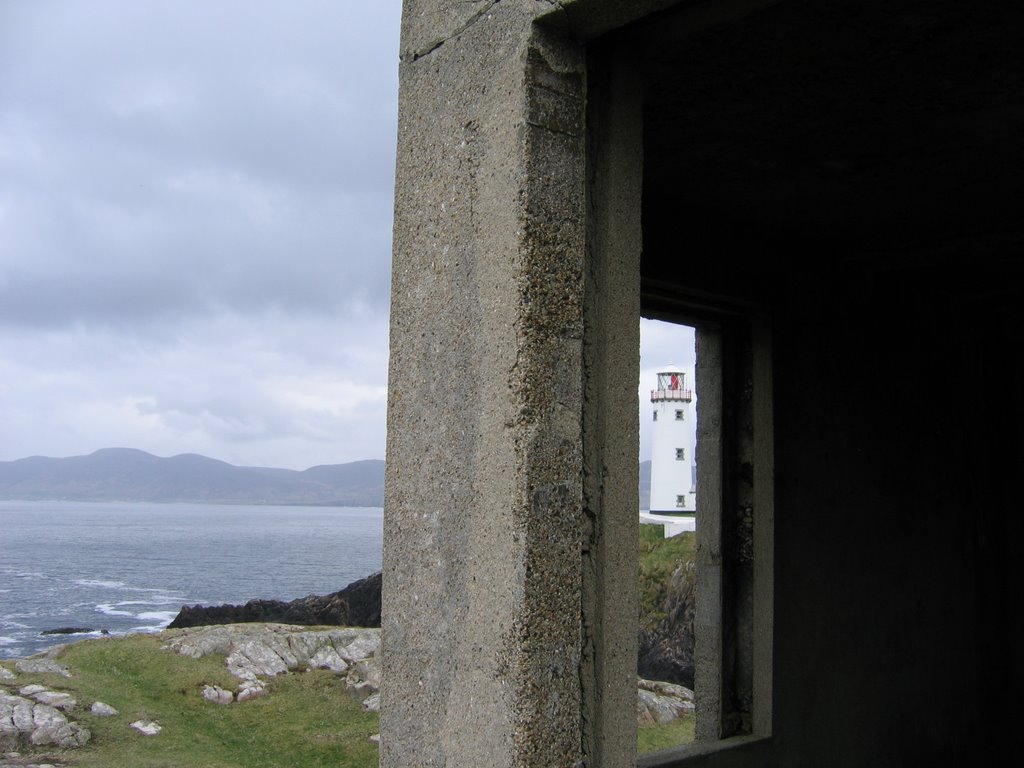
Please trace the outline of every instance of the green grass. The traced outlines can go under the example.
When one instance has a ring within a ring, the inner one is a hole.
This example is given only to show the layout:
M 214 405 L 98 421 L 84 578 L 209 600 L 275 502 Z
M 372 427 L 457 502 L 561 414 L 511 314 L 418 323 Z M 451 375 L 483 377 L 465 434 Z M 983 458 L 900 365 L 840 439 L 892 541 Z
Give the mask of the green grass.
M 681 717 L 670 723 L 662 725 L 647 725 L 638 727 L 638 753 L 642 754 L 669 748 L 692 742 L 694 738 L 695 721 L 692 715 Z
M 62 754 L 61 761 L 84 768 L 312 768 L 352 768 L 377 765 L 377 745 L 368 739 L 378 728 L 377 714 L 366 712 L 346 693 L 344 679 L 326 671 L 297 672 L 272 679 L 267 697 L 224 706 L 205 701 L 200 694 L 204 683 L 235 689 L 238 681 L 226 672 L 223 656 L 194 660 L 160 648 L 160 636 L 141 635 L 81 642 L 66 647 L 58 659 L 72 668 L 71 680 L 55 675 L 19 675 L 18 686 L 36 682 L 74 694 L 79 703 L 71 718 L 91 729 L 93 738 L 85 747 Z M 154 720 L 164 728 L 157 736 L 145 737 L 127 726 L 137 719 Z M 97 699 L 119 709 L 120 715 L 108 718 L 93 717 L 87 709 Z

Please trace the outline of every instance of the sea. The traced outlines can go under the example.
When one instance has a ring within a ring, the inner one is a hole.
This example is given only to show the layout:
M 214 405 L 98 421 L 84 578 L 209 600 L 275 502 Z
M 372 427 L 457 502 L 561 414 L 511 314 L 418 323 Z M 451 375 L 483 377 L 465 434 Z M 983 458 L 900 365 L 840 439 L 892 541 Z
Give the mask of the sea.
M 239 604 L 254 598 L 290 600 L 312 594 L 328 594 L 381 569 L 382 509 L 376 508 L 30 501 L 0 501 L 0 658 L 20 658 L 56 645 L 92 636 L 155 632 L 165 628 L 183 605 Z M 89 631 L 70 635 L 43 635 L 44 631 L 71 627 Z

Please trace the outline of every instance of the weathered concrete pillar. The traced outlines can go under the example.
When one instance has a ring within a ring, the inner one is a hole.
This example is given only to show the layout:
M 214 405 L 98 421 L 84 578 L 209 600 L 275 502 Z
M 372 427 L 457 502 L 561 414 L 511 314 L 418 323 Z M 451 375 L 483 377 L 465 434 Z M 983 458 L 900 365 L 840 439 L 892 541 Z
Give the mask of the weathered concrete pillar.
M 642 137 L 638 86 L 621 51 L 611 46 L 590 53 L 594 75 L 589 95 L 584 50 L 574 39 L 629 19 L 618 11 L 598 18 L 606 26 L 582 31 L 584 18 L 566 12 L 574 4 L 527 0 L 480 2 L 406 0 L 403 29 L 393 282 L 384 567 L 381 766 L 511 766 L 607 768 L 632 764 L 635 751 L 637 605 L 637 388 Z M 561 31 L 534 22 L 553 11 Z
M 552 5 L 528 0 L 491 2 L 407 1 L 403 21 L 394 255 L 384 565 L 384 647 L 381 766 L 574 766 L 581 760 L 582 358 L 584 258 L 584 63 L 579 47 L 533 24 L 536 14 Z

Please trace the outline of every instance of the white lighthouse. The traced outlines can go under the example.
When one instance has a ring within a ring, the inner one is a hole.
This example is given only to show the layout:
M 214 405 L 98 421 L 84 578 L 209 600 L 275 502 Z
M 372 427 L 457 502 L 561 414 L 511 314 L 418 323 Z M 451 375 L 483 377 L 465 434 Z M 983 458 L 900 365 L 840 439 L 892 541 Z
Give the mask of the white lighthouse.
M 650 515 L 680 515 L 692 517 L 696 514 L 696 491 L 693 468 L 694 464 L 695 432 L 691 407 L 693 396 L 692 390 L 687 388 L 684 371 L 672 365 L 657 373 L 656 387 L 651 393 L 652 412 L 651 439 L 651 468 Z

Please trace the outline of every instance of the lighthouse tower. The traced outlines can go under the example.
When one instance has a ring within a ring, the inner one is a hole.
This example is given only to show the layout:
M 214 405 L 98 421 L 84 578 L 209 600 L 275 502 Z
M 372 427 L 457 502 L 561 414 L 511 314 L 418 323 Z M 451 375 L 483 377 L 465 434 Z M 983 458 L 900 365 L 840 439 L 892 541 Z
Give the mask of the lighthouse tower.
M 694 483 L 694 429 L 692 408 L 693 392 L 686 387 L 684 370 L 670 366 L 657 374 L 657 386 L 651 393 L 652 412 L 650 514 L 694 516 L 696 511 L 696 489 Z

